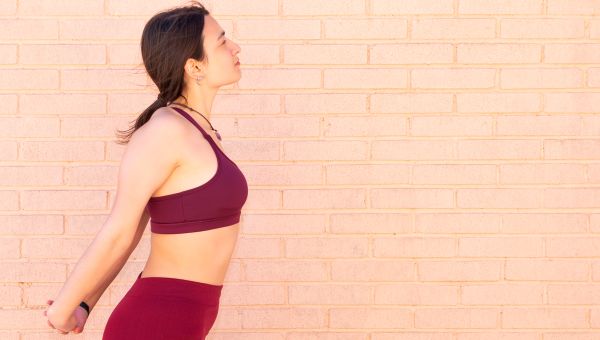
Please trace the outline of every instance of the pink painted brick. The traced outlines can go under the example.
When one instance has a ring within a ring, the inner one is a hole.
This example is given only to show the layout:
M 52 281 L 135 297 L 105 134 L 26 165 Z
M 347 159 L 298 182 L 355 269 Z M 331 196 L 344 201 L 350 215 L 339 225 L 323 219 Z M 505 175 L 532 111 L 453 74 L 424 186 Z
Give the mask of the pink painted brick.
M 495 329 L 500 327 L 500 319 L 502 315 L 500 310 L 496 308 L 486 307 L 477 308 L 473 307 L 451 308 L 429 307 L 428 308 L 416 309 L 414 313 L 414 327 L 419 329 L 424 328 L 446 328 L 469 329 Z
M 299 15 L 302 16 L 311 16 L 311 17 L 324 15 L 347 16 L 363 15 L 366 14 L 366 3 L 362 0 L 331 0 L 326 2 L 319 0 L 307 0 L 300 2 L 293 0 L 282 0 L 282 10 L 281 14 L 287 16 Z M 273 0 L 264 2 L 263 6 L 266 4 L 270 5 L 268 13 L 265 11 L 259 14 L 277 14 L 277 1 Z M 249 13 L 238 12 L 236 13 L 246 15 L 251 14 L 255 14 L 256 8 L 254 11 Z M 239 0 L 235 3 L 246 3 L 242 0 Z M 251 8 L 256 6 L 247 6 Z
M 509 213 L 501 215 L 502 221 L 500 232 L 513 234 L 518 233 L 529 234 L 536 233 L 540 234 L 549 232 L 554 233 L 584 233 L 588 231 L 588 216 L 584 213 L 568 212 L 542 213 Z
M 354 136 L 358 137 L 363 136 L 395 136 L 408 134 L 408 119 L 402 115 L 370 115 L 366 116 L 353 116 L 347 117 L 337 116 L 325 117 L 324 124 L 325 124 L 323 134 L 326 136 Z
M 325 209 L 348 208 L 366 208 L 366 201 L 367 191 L 360 188 L 355 189 L 351 188 L 329 189 L 324 188 L 322 189 L 287 189 L 283 190 L 282 206 L 286 209 Z
M 452 259 L 448 260 L 420 260 L 417 264 L 418 281 L 498 281 L 502 276 L 503 261 L 491 259 L 485 260 L 473 260 Z
M 332 213 L 329 217 L 329 232 L 339 234 L 361 234 L 365 233 L 374 234 L 380 233 L 384 234 L 391 233 L 408 233 L 414 230 L 413 218 L 410 214 L 400 213 L 360 213 Z
M 456 206 L 454 195 L 454 190 L 448 189 L 426 188 L 376 188 L 370 190 L 370 207 L 379 209 L 386 208 L 422 208 L 426 209 L 435 208 L 452 208 Z
M 30 282 L 64 282 L 66 279 L 66 264 L 52 261 L 46 260 L 22 262 L 8 261 L 2 262 L 3 271 L 0 271 L 0 282 L 3 283 Z
M 496 135 L 533 136 L 539 135 L 543 136 L 552 135 L 580 135 L 582 128 L 582 120 L 581 116 L 571 115 L 510 115 L 500 116 L 496 116 Z
M 471 139 L 469 140 L 461 140 L 457 141 L 457 158 L 462 159 L 541 159 L 543 155 L 542 145 L 542 141 L 538 140 L 524 139 Z
M 283 61 L 286 65 L 299 64 L 331 64 L 335 65 L 346 64 L 367 64 L 367 46 L 359 45 L 340 45 L 320 44 L 310 45 L 302 44 L 294 45 L 291 44 L 283 46 Z
M 600 157 L 600 140 L 590 139 L 544 139 L 544 159 L 591 159 Z
M 535 93 L 491 93 L 460 93 L 456 94 L 457 112 L 495 113 L 500 112 L 537 112 L 541 110 L 542 106 L 542 95 Z
M 452 185 L 461 184 L 495 184 L 497 175 L 497 166 L 493 165 L 479 164 L 424 164 L 422 165 L 416 164 L 412 166 L 412 175 L 410 183 L 415 184 L 448 184 Z
M 19 196 L 18 192 L 9 190 L 3 190 L 1 191 L 0 192 L 0 209 L 3 210 L 13 211 L 20 210 L 21 206 L 19 200 Z
M 415 266 L 413 259 L 403 261 L 402 259 L 394 259 L 393 261 L 367 258 L 368 259 L 331 259 L 331 280 L 336 281 L 371 282 L 375 285 L 380 281 L 389 281 L 395 283 L 399 281 L 416 281 L 416 273 Z
M 284 141 L 283 146 L 283 151 L 284 159 L 289 160 L 362 160 L 367 159 L 367 145 L 365 141 L 327 140 L 296 140 L 294 141 Z
M 473 115 L 468 116 L 466 115 L 455 116 L 447 115 L 439 116 L 441 115 L 432 116 L 421 115 L 410 118 L 410 124 L 411 128 L 410 133 L 411 136 L 489 136 L 493 134 L 493 117 L 482 115 L 477 116 Z
M 75 2 L 47 0 L 19 0 L 18 15 L 21 16 L 51 16 L 55 15 L 66 16 L 75 16 L 79 15 L 86 16 L 100 16 L 104 14 L 104 0 L 90 0 Z
M 438 284 L 434 285 L 426 285 L 418 283 L 411 283 L 399 284 L 395 284 L 380 284 L 374 285 L 375 295 L 375 304 L 380 305 L 417 305 L 421 306 L 428 305 L 457 305 L 460 301 L 460 286 Z
M 3 136 L 12 137 L 57 137 L 60 133 L 60 119 L 57 117 L 46 117 L 24 116 L 18 116 L 16 117 L 0 117 L 0 130 Z
M 442 14 L 447 14 L 449 15 L 454 13 L 453 2 L 452 0 L 406 0 L 402 1 L 386 0 L 371 0 L 371 14 L 376 15 L 409 15 Z
M 503 184 L 558 184 L 565 183 L 581 184 L 586 182 L 586 168 L 584 164 L 554 163 L 549 163 L 545 164 L 503 164 L 499 165 L 499 182 Z
M 538 44 L 520 42 L 518 43 L 461 43 L 457 44 L 457 62 L 462 63 L 506 64 L 508 63 L 515 64 L 524 64 L 539 63 L 541 59 L 542 46 Z
M 410 177 L 410 168 L 408 165 L 400 164 L 334 164 L 326 166 L 326 183 L 331 184 L 378 184 L 382 185 L 389 184 L 404 184 L 409 183 Z
M 554 237 L 549 237 L 546 241 L 546 254 L 550 257 L 598 257 L 600 241 L 600 237 L 586 236 L 573 237 L 563 236 L 565 237 L 558 236 Z M 568 247 L 568 244 L 572 244 L 576 241 L 577 247 Z
M 247 19 L 241 18 L 236 21 L 236 37 L 243 40 L 262 39 L 284 40 L 285 39 L 319 39 L 321 34 L 321 20 L 297 19 Z
M 318 185 L 323 183 L 322 176 L 322 168 L 320 165 L 308 164 L 262 164 L 254 164 L 244 165 L 238 164 L 250 185 L 274 185 L 278 186 L 289 185 Z
M 26 186 L 49 185 L 59 185 L 63 184 L 63 168 L 59 166 L 7 166 L 0 168 L 0 184 L 8 186 Z
M 407 139 L 401 140 L 376 140 L 371 143 L 371 159 L 376 160 L 424 160 L 447 159 L 456 159 L 455 142 L 449 140 L 429 139 L 427 140 Z
M 14 284 L 2 284 L 0 287 L 0 304 L 5 308 L 9 307 L 13 308 L 21 305 L 21 301 L 23 293 L 23 288 L 18 285 Z M 5 339 L 1 337 L 0 338 Z
M 177 0 L 130 0 L 126 1 L 114 0 L 106 0 L 106 14 L 113 16 L 127 16 L 131 15 L 149 17 L 160 11 L 173 7 L 182 5 L 183 3 Z M 200 2 L 210 9 L 214 0 L 204 0 Z
M 0 39 L 7 41 L 38 40 L 49 39 L 53 40 L 59 38 L 59 21 L 50 19 L 4 18 L 0 20 L 0 27 L 3 27 L 0 31 Z M 3 72 L 7 72 L 7 70 L 2 70 Z
M 284 328 L 288 329 L 303 328 L 326 328 L 328 311 L 322 308 L 309 306 L 310 307 L 300 307 L 296 306 L 292 308 L 288 307 L 278 307 L 255 309 L 254 310 L 246 309 L 240 311 L 242 316 L 242 328 L 247 329 L 280 329 Z
M 63 234 L 63 218 L 61 215 L 53 214 L 46 215 L 37 213 L 30 215 L 0 215 L 0 235 L 9 235 L 13 236 L 26 235 L 35 235 L 37 236 Z
M 33 114 L 47 115 L 48 114 L 54 115 L 67 114 L 102 114 L 106 113 L 106 95 L 102 94 L 78 94 L 74 93 L 64 94 L 37 94 L 25 93 L 20 96 L 19 104 L 20 106 L 20 112 L 28 115 Z
M 544 256 L 544 240 L 540 237 L 519 236 L 509 237 L 503 236 L 475 237 L 470 237 L 466 236 L 458 239 L 458 247 L 457 256 L 462 257 L 475 257 L 479 258 L 492 257 L 527 257 L 531 258 Z
M 59 85 L 59 73 L 57 70 L 45 69 L 34 69 L 31 68 L 27 69 L 2 69 L 2 77 L 0 77 L 0 90 L 13 90 L 17 89 L 22 90 L 39 90 L 58 89 Z
M 480 68 L 466 69 L 458 68 L 454 69 L 432 68 L 413 69 L 410 74 L 412 88 L 435 88 L 439 89 L 452 88 L 490 88 L 494 86 L 497 70 L 489 68 Z
M 247 213 L 243 216 L 244 220 L 242 227 L 242 233 L 248 235 L 266 235 L 273 234 L 277 235 L 288 234 L 319 234 L 325 232 L 326 220 L 327 215 L 318 213 L 306 214 L 300 213 L 296 214 L 288 213 L 283 213 L 279 214 L 275 213 L 264 214 L 252 213 Z
M 414 309 L 409 308 L 389 307 L 372 307 L 352 306 L 354 307 L 334 308 L 329 309 L 329 328 L 351 329 L 356 328 L 384 330 L 403 328 L 410 328 L 414 327 Z M 361 321 L 358 325 L 357 320 Z
M 288 285 L 288 295 L 289 303 L 295 305 L 339 305 L 372 304 L 372 288 L 368 286 L 362 285 L 345 284 L 334 284 Z
M 43 45 L 39 44 L 24 44 L 19 47 L 19 64 L 67 64 L 71 65 L 76 64 L 106 64 L 106 47 L 102 45 L 53 44 L 47 44 Z
M 104 209 L 108 208 L 106 202 L 106 191 L 100 190 L 26 190 L 21 193 L 20 202 L 20 206 L 22 210 L 69 210 L 92 209 Z
M 321 237 L 317 238 L 311 237 L 306 237 L 302 238 L 291 238 L 284 241 L 284 256 L 287 258 L 363 258 L 369 255 L 369 240 L 365 238 L 339 237 L 331 238 Z
M 502 309 L 501 320 L 503 328 L 511 329 L 515 328 L 546 329 L 562 329 L 566 328 L 575 329 L 584 329 L 589 328 L 589 308 L 581 307 L 528 307 L 524 308 L 518 307 L 506 307 Z
M 334 69 L 326 69 L 324 72 L 324 88 L 376 89 L 381 88 L 391 89 L 408 88 L 408 71 L 400 68 L 376 68 L 378 69 L 366 68 L 362 69 L 358 68 L 346 69 L 336 68 Z
M 106 137 L 111 138 L 115 137 L 116 129 L 123 130 L 129 128 L 132 120 L 127 117 L 87 117 L 65 117 L 61 119 L 61 135 L 68 138 L 73 137 Z
M 265 0 L 253 3 L 244 0 L 212 1 L 210 3 L 210 4 L 209 10 L 213 16 L 219 17 L 228 15 L 247 16 L 252 16 L 254 15 L 259 16 L 263 15 L 268 16 L 278 15 L 279 4 L 277 0 Z M 314 8 L 310 3 L 306 3 L 306 7 L 310 8 Z M 285 9 L 285 4 L 283 4 L 283 5 Z
M 242 259 L 255 258 L 280 258 L 284 256 L 283 243 L 278 237 L 240 237 L 236 243 L 236 247 L 234 251 L 233 257 Z
M 241 285 L 234 285 L 232 284 L 223 289 L 223 293 L 221 296 L 220 304 L 225 307 L 227 306 L 250 305 L 258 305 L 262 306 L 269 305 L 283 305 L 286 301 L 286 294 L 287 288 L 279 284 L 251 284 L 245 283 Z
M 0 94 L 0 100 L 3 104 L 0 108 L 0 114 L 17 114 L 18 96 L 15 94 Z
M 308 114 L 347 113 L 367 113 L 367 95 L 363 94 L 352 94 L 340 93 L 320 94 L 287 94 L 284 98 L 285 102 L 284 107 L 285 113 L 290 114 Z
M 326 262 L 321 260 L 305 260 L 283 259 L 255 260 L 249 259 L 244 261 L 246 281 L 292 281 L 296 282 L 301 281 L 322 281 L 327 279 L 328 274 L 328 266 Z
M 5 0 L 1 2 L 0 3 L 0 15 L 10 16 L 15 15 L 16 15 L 17 9 L 17 0 Z
M 444 93 L 400 93 L 396 94 L 374 94 L 370 96 L 370 109 L 372 113 L 428 113 L 451 112 L 453 105 L 453 95 Z
M 585 24 L 584 19 L 552 18 L 534 19 L 530 18 L 524 19 L 505 18 L 500 20 L 500 37 L 505 38 L 512 38 L 523 39 L 528 38 L 541 39 L 560 38 L 564 39 L 573 38 L 584 38 Z
M 590 36 L 588 36 L 592 39 L 598 39 L 600 36 L 600 20 L 590 20 L 589 23 L 589 32 Z
M 254 93 L 252 94 L 222 94 L 218 95 L 213 106 L 213 112 L 218 112 L 219 114 L 241 116 L 249 114 L 271 115 L 281 113 L 282 103 L 282 96 L 275 94 L 264 94 Z
M 508 258 L 506 261 L 505 271 L 504 275 L 506 280 L 515 281 L 588 281 L 590 276 L 590 264 L 585 260 L 546 258 L 523 258 L 519 259 L 515 258 Z
M 281 52 L 285 50 L 286 46 L 281 47 L 275 42 L 272 44 L 260 43 L 254 44 L 235 39 L 234 41 L 239 45 L 240 45 L 241 51 L 238 55 L 242 69 L 242 75 L 245 71 L 245 65 L 267 65 L 282 64 L 282 60 L 286 57 L 284 53 L 283 57 Z M 265 94 L 253 93 L 250 95 L 245 95 L 251 98 L 256 97 L 260 98 L 261 97 L 271 96 L 273 95 Z M 312 56 L 302 55 L 302 58 L 307 59 Z M 294 46 L 291 42 L 288 46 Z M 303 47 L 309 47 L 309 45 L 303 45 Z M 328 48 L 333 48 L 333 46 L 328 46 Z M 223 94 L 219 94 L 218 96 L 223 96 Z M 219 102 L 215 102 L 214 105 L 218 103 Z
M 547 13 L 551 15 L 596 15 L 600 14 L 600 2 L 596 0 L 579 0 L 575 2 L 568 0 L 547 0 Z
M 412 27 L 411 38 L 416 39 L 489 39 L 496 37 L 496 18 L 424 18 L 416 17 L 412 19 Z
M 315 68 L 311 69 L 250 69 L 244 70 L 244 75 L 239 82 L 240 89 L 246 88 L 279 89 L 283 88 L 292 89 L 304 89 L 311 88 L 315 89 L 321 87 L 321 71 Z
M 600 302 L 600 295 L 598 292 L 598 286 L 594 284 L 552 284 L 547 286 L 548 304 L 553 305 L 598 305 Z
M 4 45 L 0 45 L 0 64 L 6 65 L 11 64 L 16 64 L 17 62 L 17 45 L 15 44 L 2 44 Z M 0 14 L 1 12 L 1 6 L 0 8 Z
M 542 208 L 544 200 L 544 193 L 542 189 L 532 188 L 458 188 L 456 194 L 456 207 L 474 209 L 472 208 L 503 209 L 525 209 Z
M 468 214 L 459 212 L 451 213 L 436 212 L 434 213 L 419 213 L 415 215 L 415 231 L 421 233 L 434 234 L 453 234 L 455 235 L 475 233 L 480 234 L 492 234 L 501 231 L 502 221 L 501 215 L 496 213 L 481 213 L 469 212 Z
M 465 14 L 469 15 L 474 14 L 497 15 L 543 15 L 543 0 L 510 0 L 492 1 L 470 0 L 460 0 L 458 3 L 458 13 L 462 15 Z
M 566 64 L 583 63 L 596 63 L 600 58 L 600 44 L 588 43 L 583 44 L 571 43 L 549 43 L 544 45 L 544 62 L 549 63 L 562 63 Z
M 96 18 L 77 19 L 66 18 L 60 20 L 60 39 L 69 40 L 139 40 L 141 36 L 146 20 L 134 18 L 104 17 Z
M 25 141 L 21 142 L 19 148 L 20 160 L 28 161 L 32 160 L 39 161 L 65 161 L 88 160 L 103 160 L 105 151 L 105 143 L 100 141 L 57 141 Z
M 452 257 L 457 255 L 456 239 L 448 237 L 424 237 L 418 236 L 414 237 L 406 236 L 392 238 L 384 237 L 376 237 L 373 241 L 373 257 L 397 258 L 408 257 L 412 258 L 445 257 Z
M 588 68 L 587 73 L 587 84 L 583 84 L 586 86 L 595 88 L 600 87 L 600 68 Z
M 374 65 L 385 64 L 397 65 L 406 64 L 426 64 L 453 63 L 453 45 L 446 43 L 430 43 L 380 44 L 375 44 L 369 46 L 369 64 L 376 64 Z
M 545 68 L 509 68 L 500 70 L 500 87 L 504 89 L 558 88 L 560 89 L 569 88 L 580 88 L 584 87 L 583 73 L 580 69 L 574 68 L 553 69 Z
M 87 166 L 83 165 L 81 166 L 75 166 L 65 167 L 64 172 L 64 178 L 65 184 L 73 186 L 95 186 L 99 185 L 116 186 L 118 175 L 118 166 L 114 165 L 107 165 L 103 166 L 95 165 Z
M 130 68 L 116 68 L 114 69 L 67 69 L 61 70 L 61 88 L 67 90 L 79 90 L 84 89 L 88 90 L 92 89 L 97 90 L 142 90 L 147 84 L 146 75 L 139 70 Z
M 567 113 L 597 113 L 598 111 L 597 107 L 600 102 L 600 93 L 586 92 L 564 92 L 562 93 L 557 92 L 553 93 L 547 93 L 543 94 L 544 98 L 544 111 L 554 113 L 554 112 Z
M 4 260 L 5 259 L 17 259 L 21 257 L 21 242 L 24 241 L 17 237 L 0 237 L 0 258 Z
M 315 136 L 319 136 L 320 119 L 317 117 L 250 117 L 237 119 L 237 133 L 239 136 L 264 138 L 271 137 L 285 138 L 290 137 Z
M 371 19 L 352 19 L 347 18 L 343 19 L 323 19 L 324 35 L 327 39 L 375 39 L 379 40 L 384 39 L 389 39 L 393 40 L 400 39 L 408 38 L 408 23 L 407 19 L 401 18 L 387 19 L 383 18 Z

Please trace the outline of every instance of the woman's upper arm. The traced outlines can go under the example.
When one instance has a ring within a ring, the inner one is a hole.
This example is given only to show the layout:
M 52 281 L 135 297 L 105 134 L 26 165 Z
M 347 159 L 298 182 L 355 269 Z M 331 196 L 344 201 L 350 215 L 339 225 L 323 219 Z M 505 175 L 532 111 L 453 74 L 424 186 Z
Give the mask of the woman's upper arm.
M 172 116 L 166 115 L 158 115 L 136 130 L 130 139 L 123 154 L 119 169 L 116 195 L 110 215 L 102 229 L 119 242 L 132 242 L 141 219 L 147 214 L 146 206 L 151 196 L 167 179 L 179 163 L 181 137 L 183 132 L 182 124 Z

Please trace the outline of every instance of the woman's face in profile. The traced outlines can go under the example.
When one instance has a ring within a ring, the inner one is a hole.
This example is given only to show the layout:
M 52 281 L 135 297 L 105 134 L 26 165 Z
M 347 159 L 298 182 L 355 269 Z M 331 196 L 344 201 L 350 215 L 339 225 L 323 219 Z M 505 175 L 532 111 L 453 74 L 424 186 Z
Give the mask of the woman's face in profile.
M 241 76 L 240 65 L 236 65 L 241 47 L 228 38 L 229 33 L 224 31 L 214 18 L 209 15 L 205 15 L 205 24 L 203 32 L 204 38 L 204 45 L 205 51 L 208 61 L 206 65 L 207 69 L 205 78 L 208 83 L 214 86 L 220 86 L 229 84 L 238 81 Z

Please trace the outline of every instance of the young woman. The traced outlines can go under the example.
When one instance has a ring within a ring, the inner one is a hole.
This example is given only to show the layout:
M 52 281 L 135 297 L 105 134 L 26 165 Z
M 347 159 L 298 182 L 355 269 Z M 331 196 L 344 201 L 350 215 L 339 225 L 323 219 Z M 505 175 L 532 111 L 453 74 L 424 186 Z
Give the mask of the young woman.
M 221 27 L 198 2 L 158 13 L 146 23 L 141 40 L 141 50 L 145 68 L 160 91 L 157 100 L 140 115 L 130 133 L 120 167 L 115 202 L 109 217 L 77 264 L 55 300 L 49 300 L 50 305 L 44 313 L 48 319 L 48 324 L 62 334 L 81 332 L 88 315 L 88 307 L 92 308 L 119 272 L 138 243 L 149 219 L 151 224 L 151 251 L 147 262 L 130 289 L 114 309 L 107 322 L 103 335 L 103 340 L 124 339 L 204 339 L 217 317 L 222 286 L 238 235 L 240 212 L 247 198 L 248 188 L 245 177 L 237 166 L 224 152 L 220 143 L 221 137 L 208 120 L 215 95 L 221 86 L 237 82 L 241 76 L 238 59 L 239 46 L 229 39 Z

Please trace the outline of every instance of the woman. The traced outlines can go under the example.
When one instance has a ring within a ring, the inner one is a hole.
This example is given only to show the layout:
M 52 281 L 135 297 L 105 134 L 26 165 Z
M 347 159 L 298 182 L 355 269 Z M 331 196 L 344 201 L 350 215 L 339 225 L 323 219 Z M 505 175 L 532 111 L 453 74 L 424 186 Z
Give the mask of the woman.
M 247 180 L 235 163 L 224 153 L 220 143 L 221 137 L 209 121 L 213 100 L 219 87 L 237 82 L 241 75 L 237 58 L 239 46 L 227 38 L 223 30 L 202 5 L 194 1 L 190 6 L 174 8 L 157 14 L 146 23 L 141 40 L 141 50 L 145 68 L 160 91 L 157 100 L 140 115 L 130 133 L 120 167 L 115 202 L 109 217 L 74 269 L 55 300 L 50 300 L 46 313 L 49 325 L 62 334 L 81 332 L 88 314 L 88 305 L 91 309 L 119 272 L 138 243 L 149 218 L 151 225 L 151 249 L 148 261 L 132 286 L 112 312 L 103 333 L 103 340 L 124 339 L 204 339 L 214 323 L 218 312 L 221 289 L 238 234 L 240 213 L 248 194 Z

